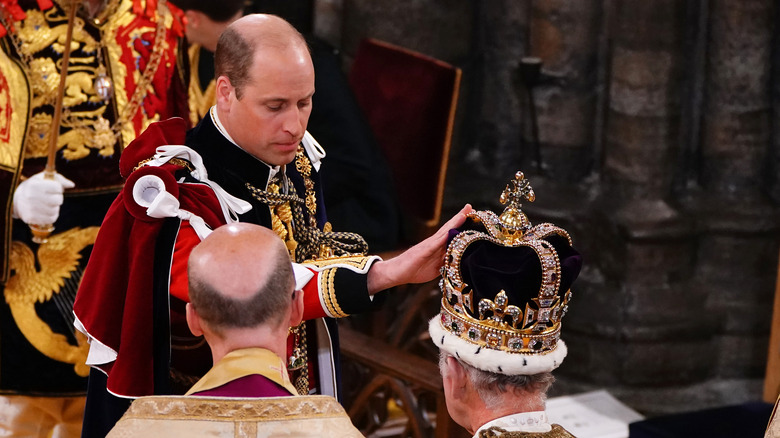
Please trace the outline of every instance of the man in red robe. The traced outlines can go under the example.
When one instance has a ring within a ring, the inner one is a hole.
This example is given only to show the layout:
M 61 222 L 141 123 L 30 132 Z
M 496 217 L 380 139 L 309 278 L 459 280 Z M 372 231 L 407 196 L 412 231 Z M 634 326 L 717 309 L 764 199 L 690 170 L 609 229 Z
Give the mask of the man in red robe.
M 73 301 L 103 216 L 123 184 L 117 170 L 122 150 L 152 122 L 174 116 L 186 117 L 186 65 L 180 62 L 182 30 L 165 0 L 94 0 L 74 1 L 27 0 L 0 0 L 0 206 L 0 354 L 0 436 L 49 437 L 55 428 L 65 437 L 80 436 L 89 368 L 85 363 L 89 347 L 84 336 L 73 328 Z M 76 9 L 64 90 L 58 87 L 64 71 L 64 45 L 71 5 Z M 34 241 L 28 224 L 52 224 L 55 228 L 44 245 Z M 53 135 L 57 135 L 53 158 L 57 172 L 52 179 L 44 174 Z M 57 96 L 63 96 L 59 126 L 53 126 Z

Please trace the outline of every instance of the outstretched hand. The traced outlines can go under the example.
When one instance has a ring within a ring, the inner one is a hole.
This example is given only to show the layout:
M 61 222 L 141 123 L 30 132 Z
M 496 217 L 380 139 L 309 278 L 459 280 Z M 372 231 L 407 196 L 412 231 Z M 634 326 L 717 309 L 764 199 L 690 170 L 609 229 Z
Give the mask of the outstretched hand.
M 427 282 L 437 277 L 440 269 L 443 265 L 449 230 L 460 227 L 465 221 L 466 215 L 473 210 L 470 204 L 466 204 L 464 208 L 443 225 L 436 233 L 410 248 L 401 254 L 391 259 L 375 263 L 371 268 L 368 274 L 368 292 L 372 295 L 383 290 L 402 284 Z

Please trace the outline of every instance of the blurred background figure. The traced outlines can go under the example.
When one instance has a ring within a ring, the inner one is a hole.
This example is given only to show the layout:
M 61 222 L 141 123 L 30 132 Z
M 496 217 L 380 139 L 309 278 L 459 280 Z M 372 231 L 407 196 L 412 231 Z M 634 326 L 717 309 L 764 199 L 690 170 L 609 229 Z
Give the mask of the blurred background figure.
M 190 121 L 192 126 L 196 125 L 216 101 L 214 74 L 214 60 L 213 56 L 219 37 L 226 27 L 244 14 L 246 0 L 227 0 L 219 2 L 207 0 L 172 0 L 171 2 L 183 11 L 184 15 L 183 21 L 187 41 L 189 45 L 187 51 L 189 60 L 190 74 L 188 90 L 189 98 Z
M 174 116 L 187 117 L 186 92 L 182 79 L 185 74 L 177 62 L 183 30 L 163 1 L 117 0 L 56 1 L 4 0 L 0 8 L 1 47 L 0 64 L 0 202 L 5 208 L 0 218 L 0 270 L 4 299 L 0 301 L 0 394 L 0 436 L 48 437 L 53 432 L 58 436 L 80 436 L 88 372 L 86 339 L 74 330 L 73 301 L 101 221 L 123 183 L 117 171 L 121 152 L 151 121 Z M 54 225 L 46 243 L 34 242 L 28 224 Z M 64 67 L 66 36 L 71 31 L 68 68 Z M 50 165 L 57 172 L 47 176 L 42 170 Z M 59 126 L 52 127 L 60 114 Z M 59 80 L 67 69 L 65 81 Z

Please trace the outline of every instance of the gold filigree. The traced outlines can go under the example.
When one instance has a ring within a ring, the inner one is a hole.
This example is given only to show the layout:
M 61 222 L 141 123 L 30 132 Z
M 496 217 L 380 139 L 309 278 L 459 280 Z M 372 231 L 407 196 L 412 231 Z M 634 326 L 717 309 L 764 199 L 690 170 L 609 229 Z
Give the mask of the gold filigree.
M 50 236 L 46 245 L 42 245 L 38 248 L 37 259 L 40 270 L 36 270 L 36 256 L 28 246 L 21 242 L 13 241 L 9 264 L 13 274 L 5 285 L 5 299 L 9 306 L 14 320 L 22 333 L 34 347 L 49 358 L 62 362 L 73 364 L 75 372 L 82 377 L 88 375 L 89 369 L 85 364 L 89 346 L 84 336 L 79 333 L 75 334 L 79 345 L 71 345 L 65 336 L 54 332 L 38 315 L 35 310 L 35 304 L 51 300 L 65 284 L 65 280 L 71 277 L 78 268 L 81 257 L 80 252 L 88 246 L 94 244 L 99 227 L 89 227 L 84 229 L 76 228 Z
M 157 2 L 156 24 L 142 27 L 135 27 L 136 14 L 132 13 L 133 2 L 128 0 L 115 0 L 105 9 L 113 12 L 104 26 L 94 28 L 101 34 L 99 42 L 85 29 L 86 24 L 83 18 L 76 17 L 71 46 L 72 54 L 63 99 L 62 135 L 67 141 L 58 141 L 58 148 L 66 147 L 65 158 L 74 160 L 88 156 L 91 149 L 97 149 L 99 154 L 104 157 L 113 155 L 121 132 L 124 137 L 124 144 L 129 144 L 138 132 L 160 118 L 156 113 L 150 116 L 141 113 L 140 126 L 133 122 L 138 109 L 147 95 L 155 93 L 152 81 L 163 58 L 168 56 L 169 44 L 165 37 L 173 19 L 167 8 L 167 2 L 163 0 Z M 33 90 L 32 114 L 50 114 L 60 79 L 57 54 L 52 59 L 49 48 L 55 53 L 62 54 L 67 28 L 65 9 L 59 1 L 56 6 L 43 12 L 34 8 L 26 11 L 27 17 L 13 26 L 16 31 L 8 34 L 20 57 L 26 74 Z M 94 80 L 99 70 L 107 71 L 102 61 L 102 51 L 105 46 L 114 82 L 121 85 L 113 103 L 118 115 L 114 123 L 106 128 L 103 123 L 109 103 L 100 96 L 94 86 Z M 124 32 L 129 28 L 132 37 L 152 32 L 154 40 L 149 55 L 138 53 L 133 44 L 127 45 L 117 43 L 118 32 Z M 122 60 L 126 53 L 132 59 L 143 59 L 147 61 L 143 71 L 132 70 L 134 87 L 127 84 L 127 69 Z M 30 158 L 46 156 L 47 152 L 40 153 L 37 143 L 27 148 L 35 153 Z M 40 130 L 29 136 L 33 142 L 39 142 Z M 104 24 L 100 15 L 91 25 L 100 26 Z M 2 16 L 2 23 L 8 28 L 7 17 Z M 90 106 L 82 105 L 90 101 Z
M 346 265 L 357 271 L 364 271 L 369 262 L 373 259 L 369 257 L 363 256 L 344 256 L 340 257 L 334 257 L 326 259 L 320 259 L 310 260 L 303 263 L 306 266 L 314 266 L 318 268 L 322 268 L 334 265 Z
M 234 399 L 199 397 L 171 397 L 157 396 L 140 398 L 131 406 L 126 415 L 128 419 L 134 418 L 139 419 L 144 418 L 151 419 L 158 418 L 163 413 L 170 418 L 189 419 L 234 419 L 242 421 L 255 420 L 301 419 L 325 416 L 341 416 L 345 414 L 344 409 L 332 397 L 324 396 L 282 397 L 246 399 Z
M 131 436 L 196 436 L 249 437 L 329 437 L 354 438 L 363 436 L 352 424 L 347 414 L 332 396 L 305 396 L 244 399 L 235 399 L 196 397 L 146 397 L 136 400 L 108 437 Z
M 115 123 L 113 129 L 121 135 L 125 146 L 135 139 L 136 133 L 145 129 L 152 123 L 159 120 L 159 114 L 154 114 L 150 117 L 144 112 L 140 112 L 141 118 L 140 129 L 137 131 L 134 120 L 138 114 L 138 109 L 147 95 L 156 93 L 151 83 L 164 57 L 166 62 L 171 62 L 167 55 L 170 49 L 169 43 L 166 39 L 166 29 L 170 29 L 173 21 L 172 15 L 167 12 L 167 0 L 157 0 L 156 27 L 132 28 L 130 37 L 140 37 L 145 33 L 154 32 L 154 39 L 151 50 L 151 54 L 142 72 L 137 69 L 130 69 L 121 60 L 126 48 L 119 44 L 117 38 L 119 32 L 133 25 L 136 15 L 132 13 L 133 1 L 122 1 L 117 8 L 116 13 L 109 16 L 102 33 L 103 41 L 108 53 L 108 62 L 116 84 L 127 84 L 127 76 L 132 75 L 132 82 L 137 85 L 132 91 L 123 86 L 115 86 L 115 99 L 121 123 Z M 133 49 L 131 55 L 134 60 L 142 55 Z

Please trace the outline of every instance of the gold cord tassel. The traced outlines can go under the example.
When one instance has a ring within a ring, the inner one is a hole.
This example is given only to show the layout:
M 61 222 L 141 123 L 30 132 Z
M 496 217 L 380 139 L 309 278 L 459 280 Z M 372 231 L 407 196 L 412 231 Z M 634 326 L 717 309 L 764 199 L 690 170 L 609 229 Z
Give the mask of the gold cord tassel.
M 292 260 L 295 260 L 295 251 L 299 243 L 294 239 L 293 228 L 293 216 L 289 201 L 277 205 L 269 206 L 271 215 L 272 229 L 285 243 Z M 279 184 L 273 183 L 268 185 L 268 192 L 275 195 L 279 195 L 280 189 Z

